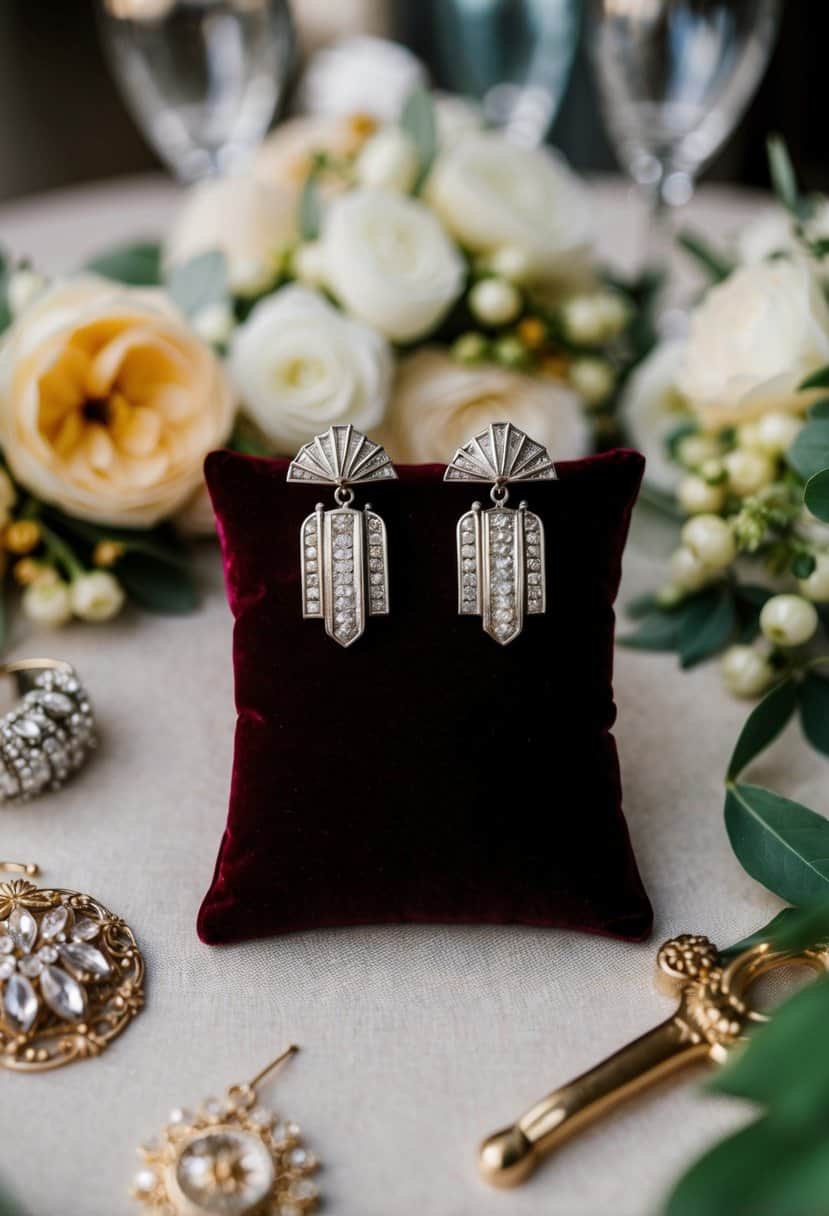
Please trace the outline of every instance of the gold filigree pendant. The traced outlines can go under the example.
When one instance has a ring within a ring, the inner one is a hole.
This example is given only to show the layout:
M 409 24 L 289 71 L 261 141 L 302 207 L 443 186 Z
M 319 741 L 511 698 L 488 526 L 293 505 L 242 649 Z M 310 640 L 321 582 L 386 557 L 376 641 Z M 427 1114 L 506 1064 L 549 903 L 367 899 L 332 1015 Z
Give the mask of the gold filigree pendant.
M 27 880 L 38 873 L 38 866 L 0 862 L 0 871 L 23 873 L 28 877 L 0 883 L 0 1065 L 12 1070 L 36 1073 L 99 1055 L 130 1023 L 143 1006 L 144 961 L 130 927 L 91 896 L 68 890 L 42 888 Z
M 139 1151 L 144 1163 L 133 1179 L 132 1195 L 154 1215 L 170 1216 L 303 1216 L 318 1207 L 318 1188 L 309 1176 L 319 1167 L 316 1158 L 303 1145 L 298 1124 L 283 1121 L 258 1102 L 257 1086 L 271 1071 L 299 1049 L 292 1045 L 250 1082 L 231 1086 L 223 1100 L 207 1098 L 195 1112 L 180 1108 L 174 1109 L 160 1135 L 145 1143 Z

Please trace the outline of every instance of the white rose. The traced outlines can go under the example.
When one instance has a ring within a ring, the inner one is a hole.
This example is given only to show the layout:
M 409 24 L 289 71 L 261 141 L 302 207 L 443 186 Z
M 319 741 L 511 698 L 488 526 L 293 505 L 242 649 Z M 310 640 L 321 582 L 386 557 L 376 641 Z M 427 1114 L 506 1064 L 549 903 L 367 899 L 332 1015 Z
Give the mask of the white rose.
M 373 36 L 361 34 L 339 40 L 314 54 L 303 76 L 298 89 L 299 108 L 312 115 L 345 115 L 365 113 L 387 122 L 395 122 L 407 97 L 418 87 L 426 84 L 426 69 L 414 54 L 399 43 Z
M 820 284 L 805 261 L 779 259 L 739 268 L 726 281 L 712 288 L 691 316 L 690 332 L 676 384 L 704 425 L 714 431 L 756 418 L 770 411 L 803 411 L 814 397 L 797 391 L 799 383 L 811 372 L 829 362 L 829 313 Z
M 109 620 L 120 612 L 125 602 L 125 593 L 117 580 L 110 572 L 99 570 L 78 576 L 72 582 L 70 592 L 72 610 L 78 618 L 92 622 L 101 622 Z
M 413 141 L 401 129 L 390 127 L 380 131 L 366 141 L 357 159 L 355 167 L 357 179 L 361 185 L 393 190 L 406 193 L 412 188 L 419 172 L 419 156 Z
M 667 439 L 677 426 L 690 417 L 687 407 L 676 387 L 677 376 L 684 356 L 684 341 L 674 339 L 662 343 L 637 367 L 627 382 L 619 404 L 620 417 L 630 443 L 646 456 L 646 479 L 649 484 L 666 493 L 675 492 L 682 471 L 671 459 L 666 446 Z
M 479 104 L 459 95 L 437 93 L 433 98 L 433 102 L 439 148 L 446 150 L 455 145 L 463 138 L 468 135 L 481 132 L 484 127 L 484 117 L 482 109 Z
M 504 246 L 521 250 L 529 257 L 536 279 L 563 277 L 574 263 L 580 268 L 590 244 L 592 231 L 590 199 L 585 187 L 555 152 L 517 147 L 495 133 L 469 135 L 439 156 L 426 184 L 427 197 L 451 234 L 465 247 L 478 254 L 491 255 Z
M 400 362 L 385 425 L 374 436 L 383 444 L 393 461 L 403 463 L 446 463 L 469 437 L 495 421 L 510 421 L 546 447 L 554 460 L 582 457 L 589 449 L 589 431 L 576 396 L 558 383 L 514 372 L 490 363 L 472 367 L 460 364 L 440 349 L 426 347 L 410 355 Z
M 352 423 L 363 432 L 378 426 L 383 417 L 391 379 L 392 357 L 385 339 L 371 328 L 338 312 L 320 293 L 292 284 L 260 302 L 235 334 L 230 353 L 230 371 L 249 415 L 280 452 L 290 454 L 334 423 Z
M 325 117 L 301 116 L 280 123 L 264 141 L 257 152 L 252 171 L 257 180 L 287 198 L 292 209 L 296 209 L 301 191 L 318 154 L 325 154 L 336 160 L 347 158 L 355 152 L 367 134 L 373 132 L 376 124 L 366 120 L 357 121 L 340 117 Z
M 235 177 L 202 182 L 190 189 L 165 242 L 164 261 L 167 268 L 185 263 L 198 254 L 219 249 L 227 258 L 230 286 L 239 295 L 254 294 L 272 283 L 277 267 L 276 259 L 280 250 L 296 237 L 296 205 L 294 197 L 252 178 Z
M 418 200 L 378 190 L 360 189 L 334 199 L 326 215 L 322 236 L 328 284 L 346 310 L 377 328 L 393 341 L 410 342 L 427 334 L 438 325 L 463 290 L 466 274 L 465 262 L 431 211 Z

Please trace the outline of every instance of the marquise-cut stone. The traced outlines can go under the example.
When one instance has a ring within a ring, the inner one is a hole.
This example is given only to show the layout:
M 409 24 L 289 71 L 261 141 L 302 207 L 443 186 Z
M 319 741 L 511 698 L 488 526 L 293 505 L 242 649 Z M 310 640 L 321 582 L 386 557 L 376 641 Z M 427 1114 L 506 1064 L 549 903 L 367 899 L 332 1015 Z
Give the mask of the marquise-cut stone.
M 71 934 L 72 939 L 76 941 L 89 941 L 97 937 L 100 931 L 100 923 L 85 917 L 81 917 L 75 921 Z
M 14 1029 L 22 1033 L 29 1031 L 34 1023 L 38 1012 L 38 1000 L 33 987 L 29 980 L 20 974 L 13 974 L 6 983 L 3 999 L 3 1006 L 7 1020 Z
M 14 723 L 12 729 L 18 736 L 28 741 L 38 740 L 41 736 L 41 727 L 34 721 L 30 718 L 23 717 Z
M 0 934 L 0 955 L 4 955 L 11 954 L 14 950 L 14 943 L 8 933 L 4 929 Z
M 25 953 L 31 951 L 37 937 L 38 927 L 34 916 L 26 909 L 19 906 L 13 909 L 7 921 L 9 935 L 16 946 Z
M 0 960 L 0 981 L 3 981 L 9 978 L 14 972 L 16 968 L 16 962 L 14 959 L 7 957 L 2 957 Z
M 74 705 L 70 698 L 59 692 L 47 692 L 41 696 L 40 701 L 42 705 L 49 715 L 58 718 L 63 718 L 69 716 L 74 710 Z
M 18 968 L 22 974 L 31 979 L 39 976 L 43 969 L 44 963 L 37 955 L 29 955 L 20 960 L 18 964 Z
M 41 974 L 40 981 L 42 995 L 49 1008 L 60 1017 L 69 1021 L 81 1021 L 86 1014 L 87 1008 L 86 995 L 82 987 L 69 975 L 57 966 L 47 966 Z
M 106 957 L 100 950 L 86 942 L 80 941 L 74 941 L 61 945 L 59 949 L 61 958 L 65 965 L 79 978 L 89 975 L 98 978 L 104 978 L 110 974 L 111 967 Z
M 68 912 L 65 906 L 59 906 L 46 913 L 42 919 L 41 924 L 41 935 L 44 941 L 51 941 L 64 931 L 68 917 Z

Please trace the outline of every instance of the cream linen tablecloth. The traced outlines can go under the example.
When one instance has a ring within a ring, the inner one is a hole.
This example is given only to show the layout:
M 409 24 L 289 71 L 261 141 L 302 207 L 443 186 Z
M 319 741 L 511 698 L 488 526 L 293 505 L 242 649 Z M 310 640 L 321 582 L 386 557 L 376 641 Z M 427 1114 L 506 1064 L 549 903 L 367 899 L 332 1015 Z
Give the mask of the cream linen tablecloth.
M 126 1194 L 136 1163 L 135 1146 L 158 1128 L 172 1105 L 193 1103 L 249 1075 L 292 1040 L 305 1047 L 262 1095 L 301 1125 L 326 1168 L 321 1176 L 328 1210 L 342 1216 L 640 1216 L 655 1212 L 672 1180 L 695 1155 L 745 1117 L 738 1104 L 702 1094 L 693 1079 L 647 1097 L 570 1145 L 523 1189 L 502 1194 L 488 1189 L 476 1177 L 476 1142 L 547 1092 L 662 1019 L 672 1008 L 652 987 L 654 952 L 662 938 L 679 931 L 704 932 L 723 945 L 766 922 L 779 905 L 744 874 L 731 853 L 722 822 L 722 773 L 746 708 L 724 698 L 715 665 L 681 676 L 672 657 L 618 651 L 616 681 L 626 816 L 657 918 L 653 940 L 641 947 L 570 934 L 522 929 L 400 927 L 318 932 L 234 948 L 205 948 L 195 937 L 195 914 L 210 877 L 226 811 L 234 719 L 231 671 L 231 621 L 222 590 L 218 553 L 208 546 L 200 560 L 209 590 L 197 615 L 171 620 L 129 613 L 109 627 L 77 625 L 34 641 L 18 619 L 10 643 L 14 655 L 46 652 L 75 662 L 94 697 L 103 741 L 91 768 L 64 790 L 28 806 L 0 811 L 0 857 L 40 862 L 46 883 L 91 892 L 129 921 L 147 955 L 148 999 L 145 1013 L 101 1059 L 43 1075 L 0 1074 L 0 1172 L 31 1216 L 120 1216 L 134 1209 Z M 175 203 L 175 188 L 160 179 L 146 178 L 67 192 L 0 208 L 1 245 L 51 268 L 65 268 L 114 241 L 160 232 Z M 825 768 L 792 736 L 761 761 L 758 778 L 815 807 L 825 803 Z M 640 514 L 628 547 L 623 598 L 657 581 L 671 532 Z M 599 193 L 603 253 L 628 262 L 638 234 L 631 200 L 623 186 L 604 184 Z M 722 232 L 736 227 L 757 205 L 757 199 L 703 190 L 691 217 Z M 551 814 L 578 814 L 578 808 L 554 805 Z

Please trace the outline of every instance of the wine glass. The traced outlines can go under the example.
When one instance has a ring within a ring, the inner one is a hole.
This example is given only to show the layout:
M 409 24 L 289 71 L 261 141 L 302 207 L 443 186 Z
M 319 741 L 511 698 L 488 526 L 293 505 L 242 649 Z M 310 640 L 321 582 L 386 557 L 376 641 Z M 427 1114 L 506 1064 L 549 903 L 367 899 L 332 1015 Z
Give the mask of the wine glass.
M 101 28 L 115 75 L 133 115 L 153 145 L 179 178 L 188 181 L 232 173 L 243 167 L 267 131 L 285 84 L 294 41 L 287 0 L 96 0 Z
M 565 92 L 579 38 L 582 0 L 436 0 L 431 13 L 443 75 L 451 89 L 481 99 L 486 120 L 502 129 L 508 138 L 526 146 L 540 145 L 556 115 Z
M 696 176 L 724 142 L 744 112 L 766 68 L 776 38 L 780 7 L 779 0 L 591 0 L 590 40 L 605 120 L 619 159 L 650 202 L 646 262 L 670 265 L 673 211 L 691 198 Z

